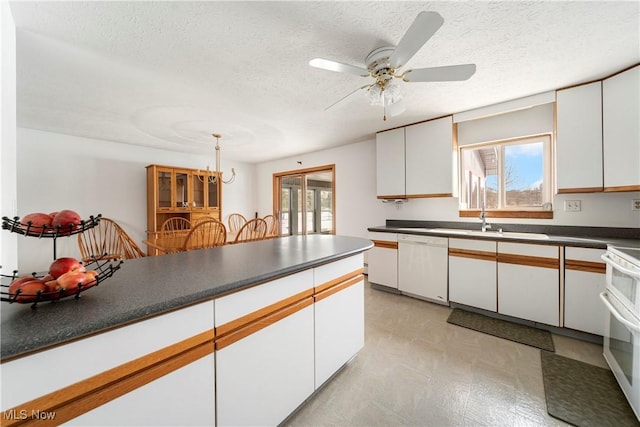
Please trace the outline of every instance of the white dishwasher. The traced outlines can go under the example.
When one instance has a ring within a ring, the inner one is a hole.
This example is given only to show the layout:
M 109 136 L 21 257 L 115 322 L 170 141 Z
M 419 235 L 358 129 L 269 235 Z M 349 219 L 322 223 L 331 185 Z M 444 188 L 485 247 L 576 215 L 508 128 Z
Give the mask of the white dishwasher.
M 448 238 L 422 235 L 398 234 L 398 288 L 401 292 L 442 304 L 448 305 Z

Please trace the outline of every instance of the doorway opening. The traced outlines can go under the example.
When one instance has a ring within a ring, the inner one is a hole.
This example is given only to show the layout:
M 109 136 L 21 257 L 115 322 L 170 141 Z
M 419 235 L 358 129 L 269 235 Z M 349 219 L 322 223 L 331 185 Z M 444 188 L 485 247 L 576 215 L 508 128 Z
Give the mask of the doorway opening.
M 278 232 L 280 236 L 316 234 L 335 234 L 335 165 L 326 165 L 317 167 L 277 173 L 273 174 L 274 196 L 274 211 L 278 220 Z

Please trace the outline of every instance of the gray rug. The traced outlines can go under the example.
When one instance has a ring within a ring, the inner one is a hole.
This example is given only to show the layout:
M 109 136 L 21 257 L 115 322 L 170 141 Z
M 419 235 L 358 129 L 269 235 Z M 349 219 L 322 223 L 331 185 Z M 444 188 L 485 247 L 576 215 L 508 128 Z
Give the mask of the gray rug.
M 551 333 L 547 331 L 503 320 L 493 318 L 480 314 L 456 308 L 455 308 L 450 315 L 446 322 L 495 336 L 549 351 L 555 351 Z
M 610 370 L 571 359 L 545 351 L 541 351 L 541 360 L 546 401 L 548 413 L 554 417 L 580 427 L 629 426 L 640 426 L 640 423 L 633 412 Z

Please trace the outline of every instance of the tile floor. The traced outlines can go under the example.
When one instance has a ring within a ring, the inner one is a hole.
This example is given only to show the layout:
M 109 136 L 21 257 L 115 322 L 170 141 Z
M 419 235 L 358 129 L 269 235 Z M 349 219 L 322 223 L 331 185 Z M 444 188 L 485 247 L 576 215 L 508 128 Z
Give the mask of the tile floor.
M 445 323 L 451 308 L 373 289 L 365 282 L 365 346 L 358 355 L 323 388 L 306 402 L 284 425 L 291 426 L 564 426 L 568 424 L 547 415 L 540 360 L 541 350 Z M 607 368 L 600 346 L 554 334 L 553 339 L 558 354 Z

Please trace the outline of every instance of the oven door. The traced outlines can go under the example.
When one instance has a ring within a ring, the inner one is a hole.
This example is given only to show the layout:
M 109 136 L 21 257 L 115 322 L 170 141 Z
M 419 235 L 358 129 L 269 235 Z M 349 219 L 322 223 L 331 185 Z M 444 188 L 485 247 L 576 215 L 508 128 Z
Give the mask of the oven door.
M 609 292 L 628 308 L 637 317 L 640 312 L 640 268 L 619 256 L 610 249 L 600 257 L 607 264 L 606 271 L 606 286 Z
M 605 291 L 599 295 L 608 310 L 605 326 L 605 334 L 603 344 L 603 354 L 616 379 L 639 420 L 640 420 L 640 320 L 622 305 L 616 297 Z

